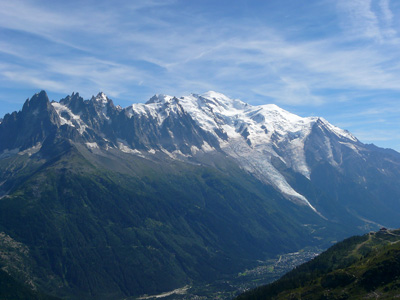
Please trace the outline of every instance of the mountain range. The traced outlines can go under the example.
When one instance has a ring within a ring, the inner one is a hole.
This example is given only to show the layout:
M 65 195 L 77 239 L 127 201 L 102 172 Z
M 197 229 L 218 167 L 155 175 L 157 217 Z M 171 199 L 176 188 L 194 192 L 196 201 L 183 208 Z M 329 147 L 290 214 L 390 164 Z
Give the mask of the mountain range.
M 396 151 L 362 143 L 350 133 L 316 117 L 302 118 L 273 105 L 254 106 L 215 92 L 178 97 L 157 94 L 144 104 L 134 104 L 126 108 L 117 107 L 103 92 L 85 101 L 77 92 L 57 102 L 49 100 L 43 91 L 26 100 L 21 111 L 5 115 L 0 124 L 0 267 L 16 280 L 48 294 L 71 299 L 116 299 L 168 291 L 187 284 L 205 283 L 237 273 L 275 255 L 308 247 L 326 248 L 334 242 L 348 236 L 384 226 L 398 228 L 400 221 L 400 154 Z

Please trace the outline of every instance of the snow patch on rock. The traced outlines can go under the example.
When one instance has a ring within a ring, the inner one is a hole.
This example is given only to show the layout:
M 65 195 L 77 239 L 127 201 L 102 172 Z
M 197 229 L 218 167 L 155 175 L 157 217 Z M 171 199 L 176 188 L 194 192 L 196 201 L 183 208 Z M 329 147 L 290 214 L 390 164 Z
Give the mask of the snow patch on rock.
M 81 135 L 85 132 L 88 126 L 81 120 L 80 116 L 73 113 L 72 112 L 68 107 L 57 102 L 53 102 L 51 103 L 58 115 L 60 119 L 61 125 L 65 124 L 72 127 L 75 127 Z

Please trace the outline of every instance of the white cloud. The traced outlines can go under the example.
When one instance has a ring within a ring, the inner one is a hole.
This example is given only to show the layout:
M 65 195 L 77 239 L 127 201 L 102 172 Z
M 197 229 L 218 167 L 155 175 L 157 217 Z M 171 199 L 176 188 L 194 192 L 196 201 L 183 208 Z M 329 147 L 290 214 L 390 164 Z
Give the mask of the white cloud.
M 54 80 L 46 79 L 41 78 L 39 72 L 29 71 L 24 71 L 22 72 L 17 70 L 13 71 L 7 70 L 1 72 L 1 77 L 10 80 L 14 82 L 19 82 L 24 84 L 28 86 L 42 88 L 42 89 L 46 88 L 50 90 L 61 91 L 66 91 L 66 87 L 64 84 Z
M 338 0 L 338 5 L 339 9 L 342 14 L 342 23 L 350 39 L 361 38 L 365 38 L 374 40 L 379 43 L 391 43 L 398 44 L 399 42 L 396 31 L 393 27 L 393 13 L 390 8 L 390 0 L 379 0 L 379 6 L 376 6 L 376 1 L 368 0 Z
M 345 12 L 346 16 L 345 15 L 344 25 L 349 32 L 353 35 L 361 37 L 374 39 L 378 40 L 382 40 L 382 35 L 379 27 L 379 23 L 378 19 L 376 15 L 371 9 L 372 0 L 339 0 L 338 3 L 340 9 Z
M 390 1 L 379 1 L 379 11 L 368 1 L 360 0 L 350 1 L 338 1 L 345 33 L 310 39 L 292 40 L 287 37 L 284 30 L 246 20 L 236 24 L 222 19 L 210 21 L 207 16 L 185 15 L 169 9 L 171 2 L 157 1 L 124 3 L 120 5 L 109 5 L 101 1 L 98 6 L 91 6 L 55 5 L 55 9 L 28 1 L 17 1 L 0 3 L 0 26 L 40 36 L 48 40 L 42 48 L 35 49 L 18 41 L 0 42 L 0 50 L 16 58 L 8 62 L 9 69 L 3 69 L 10 74 L 21 73 L 27 82 L 26 74 L 35 74 L 36 78 L 29 84 L 39 81 L 51 83 L 58 77 L 63 84 L 50 84 L 47 89 L 51 88 L 64 90 L 63 86 L 72 85 L 69 89 L 80 90 L 109 90 L 115 96 L 128 92 L 133 84 L 160 92 L 180 94 L 184 91 L 195 91 L 212 89 L 230 91 L 234 95 L 241 96 L 248 92 L 274 99 L 278 102 L 302 105 L 320 105 L 333 99 L 324 93 L 324 89 L 359 89 L 399 91 L 400 71 L 397 47 L 383 49 L 377 44 L 370 44 L 366 47 L 361 47 L 350 39 L 356 36 L 376 41 L 388 38 L 384 31 L 393 25 L 394 14 L 390 8 Z M 18 76 L 7 76 L 7 80 L 17 80 Z M 33 62 L 40 62 L 43 67 L 39 68 Z M 66 46 L 56 48 L 52 43 Z
M 376 141 L 394 141 L 400 139 L 400 135 L 397 130 L 377 129 L 370 129 L 370 128 L 366 130 L 357 130 L 353 132 L 357 137 L 357 138 L 366 143 L 370 143 Z
M 383 17 L 385 21 L 388 25 L 391 25 L 392 23 L 393 18 L 393 14 L 390 8 L 390 0 L 380 0 L 379 4 L 382 11 Z

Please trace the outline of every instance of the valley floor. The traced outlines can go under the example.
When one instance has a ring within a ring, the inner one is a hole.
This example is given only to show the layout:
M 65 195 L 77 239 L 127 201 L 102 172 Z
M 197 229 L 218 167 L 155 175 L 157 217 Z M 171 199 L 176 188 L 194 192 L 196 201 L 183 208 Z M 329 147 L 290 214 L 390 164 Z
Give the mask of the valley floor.
M 274 259 L 263 261 L 259 261 L 259 265 L 252 269 L 246 270 L 229 278 L 217 281 L 211 284 L 187 286 L 168 292 L 157 295 L 144 295 L 138 298 L 129 298 L 125 300 L 135 299 L 138 300 L 142 299 L 151 300 L 159 299 L 166 300 L 178 299 L 185 300 L 204 300 L 215 299 L 226 300 L 231 299 L 240 294 L 255 287 L 275 281 L 283 275 L 297 266 L 312 259 L 321 253 L 321 249 L 314 248 L 292 253 L 283 254 L 278 256 Z

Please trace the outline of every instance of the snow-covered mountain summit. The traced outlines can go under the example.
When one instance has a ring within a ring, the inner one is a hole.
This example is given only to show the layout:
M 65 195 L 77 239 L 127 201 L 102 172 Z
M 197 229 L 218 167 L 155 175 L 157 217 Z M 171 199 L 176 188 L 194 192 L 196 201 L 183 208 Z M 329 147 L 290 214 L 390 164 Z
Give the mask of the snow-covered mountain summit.
M 331 124 L 322 118 L 297 116 L 273 104 L 254 106 L 237 99 L 232 99 L 220 93 L 211 91 L 204 94 L 191 94 L 187 96 L 177 97 L 160 94 L 153 96 L 148 102 L 134 104 L 124 109 L 114 106 L 113 101 L 101 92 L 89 100 L 83 100 L 79 95 L 74 93 L 62 100 L 42 105 L 51 116 L 51 124 L 56 128 L 68 127 L 68 138 L 83 144 L 100 155 L 106 151 L 121 151 L 130 155 L 138 155 L 149 159 L 153 156 L 166 155 L 173 159 L 203 163 L 205 155 L 219 153 L 232 159 L 241 167 L 262 181 L 271 185 L 293 202 L 307 205 L 316 210 L 306 198 L 289 183 L 282 171 L 283 167 L 300 174 L 309 180 L 312 167 L 306 153 L 313 153 L 313 159 L 326 161 L 339 170 L 342 163 L 341 149 L 344 147 L 358 154 L 363 146 L 352 134 Z M 36 107 L 35 101 L 46 102 L 47 96 L 43 92 L 34 96 L 24 107 Z M 15 140 L 13 151 L 24 151 Z M 8 123 L 6 116 L 3 122 Z M 37 140 L 35 146 L 42 141 Z
M 322 118 L 313 117 L 303 118 L 282 109 L 276 105 L 272 104 L 253 106 L 236 99 L 231 99 L 221 93 L 209 92 L 202 95 L 193 94 L 185 97 L 176 98 L 176 105 L 180 105 L 196 122 L 202 129 L 211 134 L 218 140 L 221 148 L 225 153 L 236 160 L 244 168 L 261 179 L 273 185 L 291 199 L 309 205 L 313 208 L 306 199 L 292 188 L 273 164 L 273 160 L 279 160 L 286 166 L 303 175 L 309 179 L 310 169 L 306 161 L 305 144 L 315 125 L 322 126 L 334 134 L 338 139 L 357 144 L 357 139 L 346 131 L 334 126 Z M 330 148 L 327 144 L 321 146 Z
M 330 132 L 332 136 L 346 144 L 351 144 L 356 150 L 357 139 L 349 133 L 331 124 L 322 118 L 312 117 L 304 118 L 291 113 L 273 104 L 253 106 L 240 100 L 230 98 L 220 93 L 211 91 L 201 95 L 193 94 L 188 96 L 176 97 L 165 95 L 155 95 L 145 104 L 134 104 L 127 109 L 129 118 L 135 117 L 133 113 L 157 120 L 158 125 L 162 126 L 168 117 L 173 118 L 185 114 L 189 115 L 201 129 L 216 140 L 219 147 L 212 147 L 204 139 L 200 148 L 189 145 L 191 151 L 185 155 L 194 156 L 199 152 L 221 151 L 238 162 L 240 166 L 260 179 L 272 185 L 293 201 L 305 204 L 314 209 L 305 197 L 293 189 L 275 165 L 277 161 L 310 179 L 310 168 L 306 159 L 306 142 L 315 126 L 321 127 Z M 329 138 L 320 146 L 324 151 L 327 160 L 337 167 L 338 164 L 331 153 Z M 179 159 L 182 152 L 177 149 L 168 154 Z M 175 137 L 171 135 L 171 140 Z

